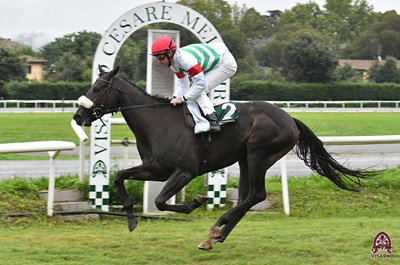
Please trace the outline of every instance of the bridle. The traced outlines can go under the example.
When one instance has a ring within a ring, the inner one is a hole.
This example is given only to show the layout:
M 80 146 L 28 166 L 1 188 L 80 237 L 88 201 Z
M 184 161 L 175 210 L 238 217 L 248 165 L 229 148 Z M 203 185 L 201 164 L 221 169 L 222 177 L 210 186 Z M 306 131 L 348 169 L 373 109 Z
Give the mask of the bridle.
M 118 107 L 110 109 L 104 109 L 104 105 L 108 97 L 110 97 L 109 92 L 112 88 L 118 90 L 119 92 L 123 92 L 120 88 L 116 88 L 113 84 L 114 77 L 111 78 L 111 80 L 107 80 L 103 78 L 99 77 L 96 81 L 101 81 L 107 83 L 108 85 L 107 87 L 102 93 L 93 103 L 92 112 L 93 110 L 93 115 L 96 119 L 100 119 L 103 124 L 104 124 L 103 120 L 101 118 L 103 115 L 113 113 L 121 112 L 125 110 L 132 109 L 147 108 L 156 107 L 160 105 L 171 105 L 171 103 L 155 103 L 139 105 L 130 106 L 122 107 Z M 105 97 L 107 98 L 101 103 L 98 103 Z M 100 105 L 99 108 L 95 106 Z
M 108 85 L 107 87 L 102 93 L 93 103 L 92 112 L 93 110 L 93 116 L 97 119 L 99 119 L 104 123 L 101 119 L 102 116 L 109 113 L 113 113 L 114 112 L 110 112 L 109 109 L 103 109 L 104 107 L 104 103 L 106 102 L 108 93 L 113 86 L 112 84 L 114 78 L 110 79 L 112 80 L 107 80 L 100 77 L 96 80 L 99 81 L 101 81 L 107 83 Z M 106 98 L 103 103 L 100 103 L 100 107 L 96 107 L 104 96 L 106 96 Z

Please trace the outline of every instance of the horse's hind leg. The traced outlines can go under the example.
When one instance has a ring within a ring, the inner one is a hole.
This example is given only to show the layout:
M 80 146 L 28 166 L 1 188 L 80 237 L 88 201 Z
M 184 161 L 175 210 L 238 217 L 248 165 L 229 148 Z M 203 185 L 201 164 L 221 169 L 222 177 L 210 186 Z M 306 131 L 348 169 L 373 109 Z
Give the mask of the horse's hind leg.
M 257 174 L 262 182 L 258 184 L 253 181 L 250 182 L 249 176 L 248 165 L 247 161 L 246 160 L 242 161 L 239 161 L 240 170 L 239 191 L 238 206 L 232 209 L 220 217 L 218 221 L 210 228 L 209 233 L 209 239 L 202 242 L 198 247 L 200 249 L 211 249 L 214 243 L 219 242 L 223 242 L 238 223 L 252 206 L 261 201 L 265 199 L 266 194 L 264 182 L 264 178 L 266 170 L 262 170 L 262 168 L 265 168 L 265 164 L 259 166 L 260 170 L 261 171 Z M 259 194 L 265 194 L 260 196 L 252 196 L 250 193 L 250 187 L 259 187 L 252 190 L 257 190 L 256 193 Z M 235 214 L 234 212 L 240 205 L 242 209 Z

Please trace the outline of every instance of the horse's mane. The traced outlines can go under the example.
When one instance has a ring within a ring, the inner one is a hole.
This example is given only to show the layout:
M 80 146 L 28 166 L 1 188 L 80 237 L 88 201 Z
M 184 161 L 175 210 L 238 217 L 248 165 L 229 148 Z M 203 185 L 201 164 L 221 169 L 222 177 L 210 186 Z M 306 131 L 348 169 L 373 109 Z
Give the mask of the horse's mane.
M 127 82 L 132 86 L 142 93 L 145 97 L 149 98 L 157 102 L 158 103 L 169 103 L 170 101 L 171 100 L 163 96 L 158 95 L 151 95 L 146 92 L 144 88 L 139 86 L 134 83 L 133 83 L 125 78 L 120 76 L 120 78 Z

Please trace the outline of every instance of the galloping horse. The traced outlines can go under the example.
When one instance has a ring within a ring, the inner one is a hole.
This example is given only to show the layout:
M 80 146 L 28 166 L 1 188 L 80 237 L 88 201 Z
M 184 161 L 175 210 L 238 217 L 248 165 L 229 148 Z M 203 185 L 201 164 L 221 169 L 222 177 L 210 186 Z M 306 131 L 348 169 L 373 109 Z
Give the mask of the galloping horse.
M 208 238 L 199 245 L 199 249 L 211 249 L 216 242 L 223 242 L 249 209 L 266 198 L 265 181 L 266 171 L 293 148 L 300 159 L 315 172 L 326 177 L 342 189 L 356 191 L 361 184 L 360 179 L 369 176 L 371 172 L 348 169 L 332 158 L 316 135 L 302 122 L 292 117 L 280 108 L 265 102 L 253 102 L 238 104 L 239 118 L 233 123 L 223 128 L 221 132 L 210 134 L 211 144 L 208 159 L 205 163 L 202 135 L 194 134 L 193 130 L 187 126 L 183 119 L 184 111 L 182 107 L 173 107 L 166 98 L 150 95 L 135 85 L 116 75 L 119 67 L 109 72 L 104 72 L 100 67 L 100 76 L 82 98 L 81 103 L 73 118 L 80 125 L 91 126 L 92 122 L 106 114 L 120 111 L 136 138 L 137 146 L 143 164 L 119 171 L 114 179 L 127 214 L 129 230 L 133 231 L 138 223 L 133 212 L 133 205 L 124 185 L 124 180 L 156 181 L 167 182 L 155 201 L 158 210 L 179 212 L 188 214 L 206 202 L 206 196 L 196 196 L 192 202 L 180 205 L 170 205 L 165 202 L 176 194 L 194 178 L 205 173 L 224 168 L 238 162 L 240 167 L 239 196 L 237 206 L 224 213 L 209 230 Z

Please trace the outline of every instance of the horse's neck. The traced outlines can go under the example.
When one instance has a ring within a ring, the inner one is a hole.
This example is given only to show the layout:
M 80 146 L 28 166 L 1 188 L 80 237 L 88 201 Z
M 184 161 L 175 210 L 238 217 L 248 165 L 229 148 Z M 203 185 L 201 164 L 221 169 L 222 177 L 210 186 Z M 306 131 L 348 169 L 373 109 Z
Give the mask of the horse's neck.
M 120 107 L 128 109 L 122 111 L 123 116 L 131 130 L 135 135 L 135 137 L 141 140 L 146 141 L 148 133 L 149 135 L 148 123 L 155 119 L 149 116 L 148 106 L 152 104 L 156 103 L 154 99 L 139 88 L 130 83 L 125 80 L 120 78 L 118 82 L 121 92 Z M 133 107 L 130 109 L 128 108 Z
M 119 78 L 118 82 L 120 83 L 119 86 L 122 93 L 121 97 L 121 107 L 126 107 L 137 106 L 155 103 L 155 100 L 153 99 L 147 94 L 138 87 L 132 84 L 121 78 Z

